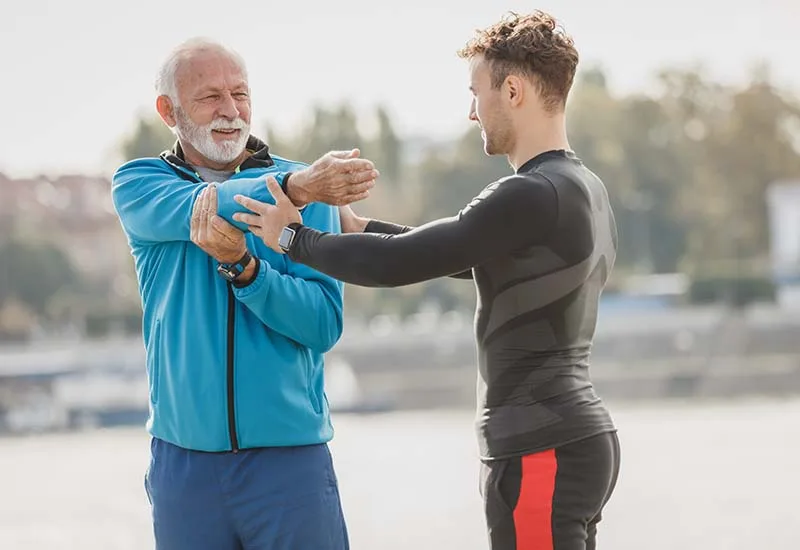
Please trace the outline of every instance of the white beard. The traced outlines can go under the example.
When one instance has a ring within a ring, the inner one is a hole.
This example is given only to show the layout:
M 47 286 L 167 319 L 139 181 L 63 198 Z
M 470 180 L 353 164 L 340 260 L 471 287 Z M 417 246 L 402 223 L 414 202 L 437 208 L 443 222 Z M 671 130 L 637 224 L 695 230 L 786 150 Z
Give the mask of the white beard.
M 218 163 L 229 163 L 233 161 L 244 151 L 249 137 L 250 125 L 239 118 L 232 120 L 221 118 L 216 119 L 207 125 L 201 126 L 195 125 L 180 107 L 175 107 L 176 123 L 175 132 L 180 139 L 189 143 L 202 155 L 209 160 Z M 219 144 L 213 139 L 212 131 L 217 129 L 240 129 L 239 137 L 235 140 L 227 140 Z

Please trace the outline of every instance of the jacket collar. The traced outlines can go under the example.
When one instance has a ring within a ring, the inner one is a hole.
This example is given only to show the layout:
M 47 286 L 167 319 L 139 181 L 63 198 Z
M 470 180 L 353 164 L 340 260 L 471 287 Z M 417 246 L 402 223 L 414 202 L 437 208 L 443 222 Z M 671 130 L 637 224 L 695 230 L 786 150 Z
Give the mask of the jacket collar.
M 255 168 L 266 168 L 274 165 L 274 161 L 269 154 L 269 149 L 266 143 L 254 136 L 250 135 L 246 144 L 246 148 L 250 154 L 245 159 L 235 170 L 237 172 L 248 169 Z M 178 167 L 191 173 L 196 174 L 195 168 L 185 161 L 185 156 L 179 141 L 176 140 L 172 150 L 168 150 L 161 153 L 160 158 L 175 168 Z

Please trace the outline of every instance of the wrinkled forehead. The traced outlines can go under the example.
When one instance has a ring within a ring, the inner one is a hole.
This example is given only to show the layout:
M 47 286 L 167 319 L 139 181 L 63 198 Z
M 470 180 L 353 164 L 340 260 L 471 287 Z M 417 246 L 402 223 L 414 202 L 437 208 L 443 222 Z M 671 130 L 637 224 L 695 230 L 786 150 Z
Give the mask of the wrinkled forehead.
M 215 49 L 203 49 L 188 53 L 179 63 L 175 76 L 175 83 L 180 95 L 193 93 L 201 89 L 227 89 L 248 88 L 247 76 L 239 61 L 235 57 L 224 51 Z

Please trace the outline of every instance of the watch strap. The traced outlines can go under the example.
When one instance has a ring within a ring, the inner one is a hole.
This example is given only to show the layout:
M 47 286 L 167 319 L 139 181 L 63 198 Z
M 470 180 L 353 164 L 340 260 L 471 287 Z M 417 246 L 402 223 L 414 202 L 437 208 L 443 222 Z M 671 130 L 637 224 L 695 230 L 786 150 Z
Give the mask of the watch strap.
M 252 256 L 248 250 L 246 250 L 243 256 L 237 261 L 233 263 L 220 263 L 217 268 L 218 273 L 225 279 L 230 282 L 231 282 L 243 272 L 248 264 L 251 260 Z
M 246 249 L 243 255 L 238 261 L 231 264 L 222 264 L 228 267 L 239 266 L 243 272 L 244 270 L 252 257 L 251 253 Z
M 254 264 L 254 269 L 252 275 L 246 280 L 235 280 L 231 281 L 232 285 L 237 288 L 242 288 L 247 286 L 251 284 L 258 276 L 261 267 L 261 263 L 257 258 Z M 245 266 L 246 269 L 246 263 Z

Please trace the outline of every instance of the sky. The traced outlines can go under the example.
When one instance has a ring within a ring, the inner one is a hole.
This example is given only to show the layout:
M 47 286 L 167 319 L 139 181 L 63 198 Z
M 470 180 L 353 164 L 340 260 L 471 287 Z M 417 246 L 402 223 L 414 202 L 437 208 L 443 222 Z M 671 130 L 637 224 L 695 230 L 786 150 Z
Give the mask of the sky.
M 220 0 L 139 0 L 124 2 L 92 0 L 0 1 L 0 106 L 0 172 L 12 177 L 73 173 L 108 174 L 116 168 L 119 143 L 132 131 L 138 115 L 155 113 L 153 79 L 160 63 L 174 46 L 193 35 L 218 39 L 241 52 L 249 67 L 255 134 L 268 124 L 280 132 L 292 134 L 307 120 L 315 103 L 330 106 L 348 100 L 364 113 L 380 104 L 387 106 L 401 135 L 446 139 L 468 128 L 469 95 L 466 64 L 454 54 L 478 28 L 491 24 L 509 10 L 525 12 L 538 7 L 554 14 L 574 37 L 582 57 L 579 70 L 598 64 L 606 70 L 613 90 L 622 93 L 648 89 L 658 68 L 704 65 L 713 77 L 732 83 L 743 82 L 755 61 L 769 60 L 776 83 L 800 95 L 800 72 L 796 60 L 800 47 L 800 0 L 746 0 L 735 10 L 731 0 L 671 0 L 667 2 L 608 0 L 539 1 L 411 0 L 388 2 L 361 0 L 225 3 Z

